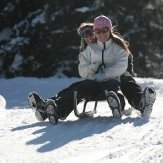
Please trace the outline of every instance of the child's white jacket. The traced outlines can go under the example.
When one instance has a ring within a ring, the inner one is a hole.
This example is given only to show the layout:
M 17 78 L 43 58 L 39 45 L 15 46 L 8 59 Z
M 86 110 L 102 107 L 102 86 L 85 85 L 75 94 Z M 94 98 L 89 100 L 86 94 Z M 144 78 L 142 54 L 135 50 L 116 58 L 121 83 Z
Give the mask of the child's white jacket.
M 95 80 L 100 81 L 105 81 L 111 79 L 119 79 L 120 76 L 126 71 L 128 64 L 128 55 L 127 51 L 115 43 L 114 43 L 112 39 L 109 39 L 109 40 L 105 42 L 104 58 L 104 62 L 105 66 L 104 73 L 96 74 L 97 69 L 98 67 L 102 62 L 102 51 L 104 48 L 104 43 L 97 41 L 97 43 L 95 43 L 88 45 L 86 49 L 82 52 L 79 55 L 79 60 L 80 62 L 78 67 L 79 69 L 79 73 L 82 78 L 87 79 Z

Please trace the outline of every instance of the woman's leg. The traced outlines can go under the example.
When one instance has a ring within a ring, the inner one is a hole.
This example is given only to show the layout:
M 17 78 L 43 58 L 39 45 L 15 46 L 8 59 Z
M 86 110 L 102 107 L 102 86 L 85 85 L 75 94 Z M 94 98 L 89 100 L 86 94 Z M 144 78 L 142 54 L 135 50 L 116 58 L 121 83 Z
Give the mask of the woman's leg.
M 59 97 L 67 94 L 71 91 L 74 91 L 76 87 L 85 81 L 86 80 L 81 80 L 83 81 L 76 82 L 70 85 L 69 87 L 65 88 L 59 92 L 58 91 L 57 97 Z
M 156 96 L 156 92 L 154 88 L 152 87 L 146 87 L 143 92 L 141 86 L 139 86 L 131 75 L 127 75 L 125 74 L 121 76 L 121 89 L 123 93 L 126 97 L 130 105 L 141 112 L 143 116 L 145 116 L 149 117 L 152 111 L 154 102 L 155 102 Z
M 143 91 L 141 87 L 141 86 L 138 85 L 132 76 L 127 74 L 123 74 L 121 77 L 121 90 L 124 95 L 127 99 L 130 105 L 135 108 L 138 108 L 139 104 L 139 102 L 141 98 Z
M 106 96 L 107 96 L 107 100 L 110 107 L 112 111 L 113 117 L 119 118 L 119 116 L 120 118 L 122 114 L 122 110 L 124 110 L 125 104 L 124 96 L 122 94 L 118 93 L 120 86 L 120 82 L 117 80 L 108 80 L 110 81 L 103 82 L 101 83 L 101 87 L 105 90 L 109 91 L 108 92 Z
M 100 93 L 104 91 L 102 90 L 101 89 L 101 84 L 98 82 L 91 80 L 84 80 L 80 82 L 77 82 L 79 83 L 73 85 L 73 89 L 69 89 L 71 90 L 64 92 L 66 93 L 59 93 L 60 97 L 59 95 L 55 100 L 55 102 L 57 106 L 57 112 L 59 119 L 65 117 L 65 118 L 73 111 L 74 107 L 74 91 L 77 91 L 77 104 L 83 100 L 85 98 L 89 96 L 93 97 L 98 95 Z

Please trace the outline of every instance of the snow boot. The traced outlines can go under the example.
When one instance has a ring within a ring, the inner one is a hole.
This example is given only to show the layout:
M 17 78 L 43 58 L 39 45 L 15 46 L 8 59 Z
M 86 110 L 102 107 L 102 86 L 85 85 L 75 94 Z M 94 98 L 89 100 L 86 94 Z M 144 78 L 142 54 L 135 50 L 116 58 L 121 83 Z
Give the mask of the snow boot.
M 144 91 L 143 92 L 141 99 L 141 103 L 140 104 L 141 106 L 140 111 L 142 114 L 142 116 L 149 118 L 151 114 L 153 107 L 153 105 L 156 99 L 156 92 L 154 88 L 152 87 L 146 87 Z
M 31 107 L 35 114 L 36 118 L 40 121 L 44 121 L 47 117 L 45 106 L 45 101 L 35 92 L 30 92 L 28 96 L 28 98 L 29 106 Z
M 57 106 L 54 100 L 50 99 L 49 98 L 46 102 L 46 111 L 49 121 L 52 125 L 56 125 L 58 122 L 58 121 Z
M 121 104 L 119 98 L 115 92 L 111 91 L 110 90 L 107 94 L 106 92 L 106 98 L 110 108 L 111 108 L 112 112 L 114 118 L 120 118 L 122 115 L 122 109 Z

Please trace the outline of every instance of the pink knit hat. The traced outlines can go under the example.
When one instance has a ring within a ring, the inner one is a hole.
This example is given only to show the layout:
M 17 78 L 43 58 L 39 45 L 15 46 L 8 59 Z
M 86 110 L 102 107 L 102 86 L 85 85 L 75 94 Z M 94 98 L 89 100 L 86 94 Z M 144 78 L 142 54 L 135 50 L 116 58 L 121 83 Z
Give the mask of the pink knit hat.
M 99 16 L 94 19 L 93 31 L 94 30 L 101 28 L 108 27 L 111 31 L 112 27 L 112 23 L 111 20 L 107 17 L 103 15 Z

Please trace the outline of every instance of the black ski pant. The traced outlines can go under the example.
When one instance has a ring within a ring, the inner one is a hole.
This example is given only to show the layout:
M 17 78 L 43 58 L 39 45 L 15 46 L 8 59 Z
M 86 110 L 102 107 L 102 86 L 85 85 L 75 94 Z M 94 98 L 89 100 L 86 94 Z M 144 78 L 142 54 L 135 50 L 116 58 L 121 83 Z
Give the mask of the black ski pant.
M 127 99 L 129 104 L 136 109 L 139 110 L 139 106 L 141 98 L 141 96 L 143 92 L 141 86 L 138 85 L 132 76 L 132 75 L 129 74 L 129 73 L 125 73 L 120 77 L 121 85 L 121 90 L 123 94 Z
M 109 93 L 109 91 L 113 91 L 117 94 L 120 99 L 123 109 L 125 105 L 123 94 L 117 93 L 120 87 L 120 82 L 116 80 L 110 80 L 102 82 L 98 82 L 93 80 L 84 80 L 82 81 L 81 81 L 74 83 L 68 87 L 69 88 L 64 89 L 57 94 L 57 97 L 52 97 L 52 99 L 54 99 L 58 107 L 58 114 L 59 118 L 62 117 L 66 117 L 70 114 L 74 107 L 74 91 L 77 91 L 77 104 L 84 100 L 87 97 L 95 97 L 99 95 L 104 94 L 105 95 L 104 91 L 107 90 Z

